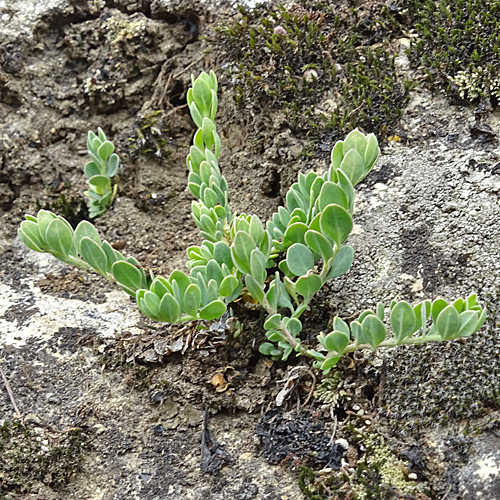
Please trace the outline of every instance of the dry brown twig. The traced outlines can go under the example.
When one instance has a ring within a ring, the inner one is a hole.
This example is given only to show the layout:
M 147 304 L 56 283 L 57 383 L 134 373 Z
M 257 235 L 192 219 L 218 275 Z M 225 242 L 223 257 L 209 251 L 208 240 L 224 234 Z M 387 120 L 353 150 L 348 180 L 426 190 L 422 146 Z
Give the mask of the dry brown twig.
M 10 399 L 15 411 L 16 415 L 19 419 L 23 419 L 20 411 L 15 400 L 14 395 L 10 386 L 10 384 L 1 366 L 0 367 L 0 373 L 4 382 L 4 384 Z

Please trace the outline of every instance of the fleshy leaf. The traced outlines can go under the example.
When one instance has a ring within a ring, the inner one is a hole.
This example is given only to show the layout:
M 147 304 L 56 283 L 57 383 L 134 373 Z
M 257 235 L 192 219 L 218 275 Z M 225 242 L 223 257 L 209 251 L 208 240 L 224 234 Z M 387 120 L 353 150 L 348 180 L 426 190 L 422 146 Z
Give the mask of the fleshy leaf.
M 226 311 L 226 306 L 223 301 L 219 300 L 215 300 L 204 307 L 200 310 L 199 315 L 200 318 L 208 321 L 216 319 L 223 315 Z
M 416 322 L 417 322 L 415 313 L 412 307 L 406 301 L 402 301 L 397 303 L 391 312 L 390 322 L 395 334 L 396 341 L 399 342 L 408 337 L 415 331 Z
M 191 283 L 187 288 L 184 295 L 183 308 L 186 313 L 191 316 L 196 317 L 198 313 L 198 309 L 200 308 L 202 298 L 200 289 L 197 284 Z
M 376 349 L 381 342 L 386 338 L 386 330 L 384 324 L 377 316 L 371 314 L 365 317 L 361 325 L 362 331 L 366 341 L 370 344 L 373 349 Z
M 312 250 L 316 253 L 319 254 L 325 263 L 329 261 L 333 257 L 334 253 L 333 247 L 334 245 L 333 241 L 319 232 L 314 230 L 310 230 L 305 233 L 305 242 L 309 247 Z
M 80 245 L 80 249 L 82 257 L 90 266 L 102 275 L 107 277 L 108 261 L 105 253 L 101 246 L 91 239 L 86 237 L 81 240 Z
M 286 261 L 289 271 L 297 276 L 305 275 L 308 271 L 314 268 L 314 257 L 310 249 L 306 246 L 300 243 L 295 243 L 287 250 Z
M 435 322 L 435 326 L 439 334 L 443 340 L 447 339 L 451 339 L 458 333 L 460 326 L 460 319 L 458 311 L 451 304 L 441 310 Z
M 350 268 L 352 264 L 354 256 L 354 252 L 352 247 L 348 245 L 343 245 L 345 246 L 341 247 L 335 258 L 331 268 L 327 275 L 325 281 L 338 277 L 346 273 Z
M 321 214 L 320 221 L 321 232 L 332 239 L 336 243 L 338 247 L 346 240 L 352 230 L 353 226 L 352 219 L 348 212 L 345 209 L 338 205 L 333 204 L 326 207 Z
M 178 303 L 175 298 L 171 294 L 167 293 L 163 297 L 160 302 L 159 309 L 159 315 L 162 321 L 170 323 L 174 323 L 178 320 L 180 311 L 180 307 Z
M 116 261 L 112 267 L 112 273 L 118 284 L 128 293 L 134 296 L 137 290 L 143 288 L 143 275 L 139 269 L 131 263 L 124 261 Z
M 321 289 L 323 283 L 320 277 L 316 274 L 312 274 L 308 276 L 303 276 L 298 279 L 295 285 L 297 292 L 301 295 L 308 301 L 317 291 Z
M 330 351 L 334 351 L 340 355 L 342 355 L 345 349 L 349 343 L 349 337 L 344 332 L 338 331 L 333 331 L 326 336 L 324 340 L 324 347 Z

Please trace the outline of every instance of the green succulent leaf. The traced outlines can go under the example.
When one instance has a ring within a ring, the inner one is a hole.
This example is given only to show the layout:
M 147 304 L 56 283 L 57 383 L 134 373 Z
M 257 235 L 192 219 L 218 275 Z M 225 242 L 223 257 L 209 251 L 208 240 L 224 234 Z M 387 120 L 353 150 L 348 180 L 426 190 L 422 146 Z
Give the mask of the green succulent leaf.
M 312 230 L 308 230 L 305 234 L 305 242 L 312 251 L 320 255 L 324 262 L 327 263 L 334 255 L 334 244 L 332 240 L 324 235 L 317 231 Z
M 159 311 L 160 307 L 160 298 L 154 293 L 150 291 L 145 291 L 145 292 L 141 299 L 146 306 L 150 313 L 149 316 L 156 320 L 161 320 Z
M 427 321 L 431 314 L 431 300 L 425 300 L 414 307 L 415 316 L 416 318 L 416 322 L 414 332 L 422 328 L 425 329 Z M 425 334 L 425 332 L 422 333 Z
M 18 235 L 26 246 L 32 250 L 39 252 L 44 252 L 46 247 L 46 246 L 39 233 L 39 227 L 37 223 L 32 220 L 26 220 L 22 222 L 20 227 L 18 231 Z
M 358 129 L 354 129 L 356 130 L 351 131 L 345 139 L 343 145 L 343 151 L 347 153 L 349 150 L 353 149 L 357 151 L 361 157 L 364 157 L 367 146 L 367 139 L 364 134 L 362 134 Z
M 357 345 L 361 345 L 369 342 L 365 335 L 363 331 L 361 323 L 358 321 L 354 321 L 350 323 L 350 328 Z
M 325 279 L 325 281 L 338 277 L 346 273 L 350 268 L 352 264 L 354 256 L 354 252 L 352 247 L 348 245 L 344 245 L 338 252 Z
M 339 185 L 328 181 L 323 184 L 319 198 L 319 208 L 321 212 L 329 205 L 333 204 L 338 205 L 342 207 L 347 210 L 348 208 L 348 203 L 347 198 L 343 190 Z
M 94 269 L 99 273 L 106 277 L 107 277 L 108 267 L 108 260 L 106 255 L 103 249 L 93 240 L 85 236 L 80 243 L 80 247 L 82 258 Z
M 273 315 L 268 317 L 264 324 L 264 328 L 267 330 L 272 330 L 270 329 L 279 330 L 281 327 L 281 315 L 279 314 L 275 314 Z
M 191 283 L 186 289 L 185 294 L 184 292 L 183 308 L 186 313 L 191 316 L 196 317 L 202 301 L 201 292 L 199 287 L 197 284 Z
M 242 231 L 238 231 L 235 236 L 231 250 L 233 260 L 236 266 L 243 274 L 251 274 L 250 263 L 251 252 L 257 247 L 253 238 L 246 232 Z
M 350 338 L 344 332 L 338 331 L 333 331 L 326 336 L 324 340 L 324 347 L 329 351 L 334 351 L 340 355 L 342 355 L 345 349 L 348 346 Z
M 451 339 L 455 337 L 459 330 L 460 326 L 460 317 L 458 312 L 452 305 L 448 305 L 440 311 L 435 322 L 435 326 L 439 334 L 443 340 L 447 339 Z
M 345 321 L 340 318 L 341 317 L 335 316 L 333 324 L 334 330 L 342 332 L 347 336 L 350 337 L 350 331 L 349 327 Z
M 460 324 L 459 329 L 455 337 L 467 337 L 471 335 L 477 331 L 477 326 L 479 317 L 476 311 L 463 311 L 465 312 L 460 313 Z
M 46 233 L 50 223 L 58 217 L 51 212 L 46 210 L 39 210 L 37 217 L 37 221 L 40 238 L 46 243 Z
M 263 287 L 260 284 L 252 275 L 248 274 L 245 277 L 245 285 L 252 296 L 255 300 L 262 304 L 264 301 L 265 295 Z
M 93 162 L 88 162 L 85 166 L 84 171 L 85 175 L 88 179 L 92 177 L 97 175 L 101 175 L 103 173 L 100 168 L 96 163 L 92 161 Z
M 113 177 L 116 173 L 118 169 L 119 163 L 119 159 L 118 155 L 114 154 L 112 154 L 107 162 L 105 174 L 109 177 Z
M 178 320 L 180 312 L 180 308 L 179 304 L 172 294 L 168 293 L 163 296 L 160 302 L 159 306 L 159 310 L 158 314 L 162 321 L 174 324 Z
M 252 277 L 258 282 L 262 289 L 267 276 L 266 269 L 267 258 L 259 249 L 255 249 L 251 251 L 250 262 L 250 268 Z
M 345 154 L 345 155 L 341 164 L 340 168 L 346 175 L 354 186 L 363 179 L 365 175 L 364 166 L 364 159 L 356 150 L 352 149 Z M 344 152 L 345 150 L 345 144 L 344 146 Z
M 99 195 L 103 195 L 110 191 L 111 191 L 111 181 L 108 176 L 102 175 L 96 175 L 89 179 L 89 184 L 92 190 Z
M 270 356 L 273 351 L 275 350 L 275 346 L 272 344 L 267 342 L 262 344 L 259 347 L 259 352 L 264 355 L 269 356 Z
M 135 266 L 129 262 L 123 261 L 117 261 L 112 266 L 112 273 L 117 282 L 126 292 L 135 297 L 137 290 L 143 288 L 143 273 Z
M 384 324 L 377 316 L 370 314 L 363 319 L 361 326 L 364 337 L 373 349 L 376 349 L 381 342 L 386 339 L 386 330 Z
M 285 249 L 295 243 L 304 243 L 304 235 L 308 230 L 308 226 L 301 222 L 297 222 L 292 224 L 287 228 L 283 238 L 283 246 Z
M 390 322 L 395 334 L 396 341 L 399 343 L 406 338 L 413 334 L 417 321 L 417 319 L 413 308 L 405 300 L 397 303 L 391 312 Z
M 202 79 L 198 77 L 195 81 L 192 87 L 192 97 L 200 113 L 203 117 L 210 116 L 211 110 L 211 90 L 208 84 Z
M 332 168 L 334 171 L 340 168 L 341 163 L 344 156 L 343 149 L 343 141 L 337 141 L 337 142 L 333 148 L 331 154 L 331 162 Z
M 324 372 L 326 374 L 334 367 L 335 367 L 340 359 L 340 356 L 333 356 L 325 359 L 325 361 L 321 364 L 321 368 Z
M 101 159 L 105 161 L 109 158 L 109 157 L 114 151 L 114 145 L 109 141 L 105 141 L 99 146 L 98 150 L 98 154 Z
M 290 272 L 297 276 L 305 275 L 307 272 L 314 268 L 314 257 L 312 251 L 305 245 L 300 243 L 296 243 L 289 247 L 286 257 L 286 263 Z
M 167 293 L 172 294 L 172 288 L 169 282 L 163 277 L 160 276 L 155 278 L 150 287 L 150 290 L 154 293 L 161 299 Z
M 219 288 L 219 294 L 224 297 L 228 297 L 232 295 L 232 294 L 237 288 L 240 282 L 234 275 L 227 275 L 222 281 Z
M 367 144 L 364 156 L 365 172 L 368 173 L 372 168 L 378 158 L 380 153 L 380 149 L 378 145 L 378 141 L 373 133 L 367 136 Z
M 437 299 L 432 303 L 431 310 L 431 314 L 433 322 L 436 323 L 440 312 L 448 306 L 448 304 L 445 300 L 441 299 Z
M 320 277 L 316 274 L 312 274 L 307 276 L 303 276 L 298 279 L 295 285 L 296 292 L 303 296 L 308 301 L 317 291 L 321 289 L 323 283 Z
M 204 307 L 200 310 L 199 315 L 200 318 L 208 321 L 212 320 L 217 319 L 223 315 L 226 311 L 226 306 L 224 302 L 220 300 L 215 300 Z
M 348 212 L 345 209 L 338 205 L 333 204 L 326 207 L 321 214 L 320 221 L 321 232 L 330 238 L 336 243 L 338 247 L 346 240 L 352 230 L 353 226 L 352 219 Z
M 292 317 L 287 320 L 285 325 L 290 334 L 294 337 L 298 336 L 302 329 L 302 324 L 299 319 L 295 318 Z

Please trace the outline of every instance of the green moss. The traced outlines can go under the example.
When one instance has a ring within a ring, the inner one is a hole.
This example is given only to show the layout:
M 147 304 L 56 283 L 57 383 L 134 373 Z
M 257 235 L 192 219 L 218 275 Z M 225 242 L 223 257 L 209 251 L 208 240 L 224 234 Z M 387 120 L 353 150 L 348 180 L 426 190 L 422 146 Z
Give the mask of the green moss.
M 323 379 L 317 389 L 317 399 L 323 403 L 330 403 L 334 407 L 339 406 L 341 402 L 351 399 L 347 396 L 347 392 L 343 389 L 342 372 L 343 371 L 337 370 L 332 372 L 331 376 Z
M 387 500 L 397 498 L 402 498 L 406 495 L 416 495 L 422 492 L 423 484 L 409 478 L 406 464 L 385 442 L 383 437 L 374 433 L 366 432 L 366 427 L 362 432 L 353 430 L 350 441 L 356 444 L 360 451 L 360 457 L 352 469 L 345 467 L 339 471 L 314 471 L 303 466 L 299 478 L 299 487 L 306 498 L 313 500 L 328 500 L 332 498 L 339 500 Z
M 313 4 L 309 7 L 298 6 L 260 7 L 252 11 L 241 10 L 241 18 L 236 24 L 220 26 L 218 42 L 227 62 L 223 66 L 231 80 L 236 101 L 243 116 L 250 117 L 268 107 L 284 110 L 293 129 L 317 138 L 328 132 L 332 133 L 334 139 L 357 127 L 384 137 L 392 130 L 409 98 L 413 83 L 398 80 L 394 63 L 395 55 L 389 51 L 387 38 L 385 48 L 374 34 L 383 21 L 376 16 L 357 9 L 339 11 L 336 6 Z
M 382 437 L 374 434 L 371 434 L 357 437 L 365 450 L 363 457 L 358 463 L 355 476 L 350 479 L 354 496 L 357 500 L 394 498 L 394 490 L 401 494 L 416 494 L 418 491 L 417 485 L 415 481 L 409 480 L 406 471 L 406 464 L 396 456 L 384 442 Z
M 145 31 L 146 27 L 146 23 L 145 19 L 140 17 L 133 18 L 125 18 L 117 16 L 111 16 L 105 20 L 102 26 L 105 31 L 107 40 L 111 45 L 115 45 L 124 40 L 129 40 L 141 36 Z
M 144 155 L 157 158 L 166 158 L 173 152 L 168 148 L 171 144 L 171 140 L 168 134 L 168 129 L 164 127 L 163 120 L 163 110 L 158 110 L 148 115 L 144 116 L 136 125 L 135 130 L 135 137 L 129 139 L 129 145 L 133 156 Z
M 399 0 L 395 5 L 392 13 L 385 11 L 385 18 L 395 28 L 400 21 L 419 35 L 413 42 L 410 55 L 414 66 L 423 66 L 429 81 L 433 84 L 445 86 L 450 94 L 459 96 L 470 100 L 493 97 L 498 100 L 500 96 L 499 72 L 500 68 L 500 0 L 451 0 L 443 1 L 427 0 L 423 2 L 416 0 Z
M 4 421 L 0 427 L 0 452 L 2 458 L 0 462 L 0 499 L 10 492 L 21 493 L 29 493 L 36 482 L 40 482 L 54 489 L 58 489 L 68 482 L 71 477 L 80 467 L 82 449 L 85 439 L 82 429 L 78 428 L 58 433 L 28 424 L 23 424 L 17 421 L 10 422 Z

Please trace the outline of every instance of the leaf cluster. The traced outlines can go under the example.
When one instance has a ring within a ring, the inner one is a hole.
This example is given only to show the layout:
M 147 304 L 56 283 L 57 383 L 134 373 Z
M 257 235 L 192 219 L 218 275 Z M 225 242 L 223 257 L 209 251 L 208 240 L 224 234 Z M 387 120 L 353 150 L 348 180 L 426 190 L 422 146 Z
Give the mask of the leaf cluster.
M 268 341 L 260 345 L 260 352 L 273 358 L 285 360 L 294 352 L 314 358 L 318 367 L 328 372 L 344 354 L 360 349 L 451 339 L 472 335 L 482 324 L 485 316 L 474 295 L 450 304 L 441 299 L 423 302 L 414 307 L 405 302 L 394 302 L 390 309 L 390 324 L 395 337 L 387 339 L 384 305 L 378 304 L 376 311 L 368 310 L 349 325 L 336 317 L 332 333 L 318 336 L 321 352 L 303 347 L 300 336 L 303 326 L 300 319 L 314 296 L 326 282 L 347 272 L 353 261 L 353 248 L 344 244 L 353 227 L 352 218 L 356 186 L 372 169 L 381 152 L 374 134 L 365 135 L 356 129 L 332 147 L 330 168 L 322 175 L 312 172 L 300 174 L 286 195 L 286 202 L 264 226 L 256 215 L 233 214 L 230 208 L 227 182 L 218 165 L 221 143 L 214 120 L 217 109 L 217 81 L 214 72 L 201 74 L 194 82 L 186 97 L 192 116 L 198 128 L 187 158 L 189 189 L 196 199 L 192 203 L 192 216 L 204 239 L 200 246 L 192 246 L 187 249 L 189 274 L 176 270 L 167 278 L 146 273 L 133 257 L 126 258 L 100 237 L 93 225 L 83 220 L 74 231 L 66 220 L 42 209 L 36 217 L 28 215 L 18 230 L 20 238 L 31 250 L 49 253 L 66 263 L 93 270 L 113 281 L 135 298 L 141 311 L 153 320 L 174 323 L 196 320 L 213 320 L 225 313 L 228 305 L 240 295 L 244 288 L 267 312 L 264 327 Z M 113 153 L 105 140 L 98 149 L 98 155 L 104 146 L 106 159 Z
M 115 249 L 106 241 L 102 241 L 96 228 L 87 221 L 81 221 L 74 231 L 70 225 L 64 218 L 46 210 L 39 210 L 37 217 L 26 215 L 26 220 L 22 222 L 18 231 L 19 237 L 28 248 L 37 252 L 50 253 L 59 260 L 65 263 L 96 272 L 111 281 L 115 281 L 130 295 L 135 296 L 136 291 L 147 286 L 154 278 L 151 273 L 147 276 L 140 266 L 137 260 L 132 257 L 125 258 L 122 253 Z
M 103 214 L 111 207 L 117 192 L 117 184 L 112 187 L 111 178 L 116 174 L 119 164 L 119 156 L 113 152 L 115 148 L 112 142 L 108 141 L 105 134 L 101 128 L 98 128 L 97 136 L 93 131 L 88 131 L 87 147 L 88 153 L 91 159 L 85 166 L 84 173 L 88 179 L 89 189 L 83 193 L 88 199 L 90 217 L 97 217 Z

